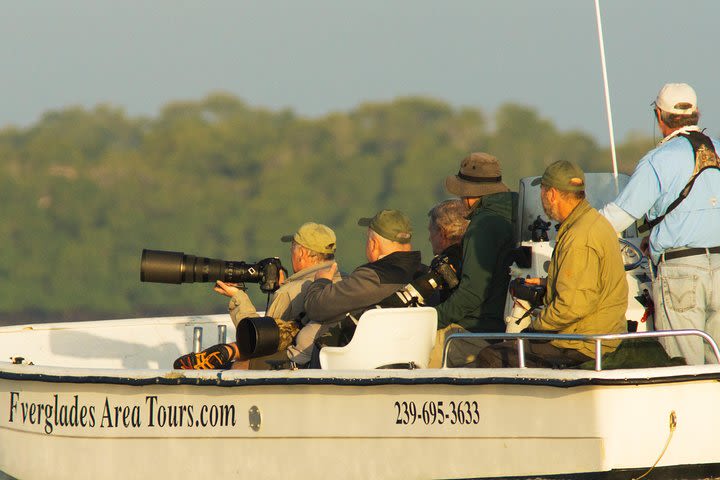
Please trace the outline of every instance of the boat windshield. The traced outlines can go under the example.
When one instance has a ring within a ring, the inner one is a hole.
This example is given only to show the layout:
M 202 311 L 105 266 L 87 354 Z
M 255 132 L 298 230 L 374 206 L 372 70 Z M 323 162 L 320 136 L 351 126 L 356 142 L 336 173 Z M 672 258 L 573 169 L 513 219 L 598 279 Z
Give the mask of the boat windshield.
M 516 237 L 521 241 L 531 241 L 531 226 L 539 215 L 543 220 L 548 221 L 548 217 L 544 212 L 540 198 L 540 185 L 531 185 L 534 180 L 540 178 L 539 176 L 521 178 L 519 192 L 518 219 Z M 586 197 L 591 206 L 598 209 L 613 201 L 617 196 L 614 175 L 610 173 L 586 173 Z M 629 176 L 625 174 L 618 174 L 618 191 L 622 191 L 629 181 Z M 637 237 L 636 227 L 633 225 L 623 233 L 623 237 Z M 551 240 L 556 236 L 555 221 L 547 234 Z

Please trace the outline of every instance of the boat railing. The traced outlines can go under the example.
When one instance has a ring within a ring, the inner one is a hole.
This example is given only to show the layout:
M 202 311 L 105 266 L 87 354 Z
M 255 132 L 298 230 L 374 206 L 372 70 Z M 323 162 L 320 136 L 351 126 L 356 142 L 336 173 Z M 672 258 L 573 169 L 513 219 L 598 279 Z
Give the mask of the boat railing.
M 527 368 L 525 362 L 525 347 L 524 340 L 571 340 L 593 342 L 595 349 L 595 371 L 602 371 L 602 341 L 623 340 L 645 338 L 656 338 L 680 336 L 697 336 L 709 344 L 713 351 L 717 362 L 720 363 L 720 351 L 714 339 L 708 333 L 698 330 L 688 329 L 686 330 L 676 330 L 605 334 L 584 335 L 578 334 L 536 333 L 458 333 L 452 334 L 447 337 L 443 348 L 442 367 L 446 369 L 447 355 L 450 344 L 454 341 L 464 339 L 501 340 L 515 340 L 517 344 L 518 364 L 519 368 Z

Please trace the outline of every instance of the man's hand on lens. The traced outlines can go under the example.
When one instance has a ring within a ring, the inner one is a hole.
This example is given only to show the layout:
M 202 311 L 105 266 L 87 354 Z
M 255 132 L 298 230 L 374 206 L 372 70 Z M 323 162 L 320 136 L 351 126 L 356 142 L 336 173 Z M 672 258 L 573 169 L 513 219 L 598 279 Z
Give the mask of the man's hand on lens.
M 237 284 L 233 283 L 227 283 L 217 280 L 213 290 L 218 293 L 225 296 L 232 298 L 240 289 L 238 288 Z

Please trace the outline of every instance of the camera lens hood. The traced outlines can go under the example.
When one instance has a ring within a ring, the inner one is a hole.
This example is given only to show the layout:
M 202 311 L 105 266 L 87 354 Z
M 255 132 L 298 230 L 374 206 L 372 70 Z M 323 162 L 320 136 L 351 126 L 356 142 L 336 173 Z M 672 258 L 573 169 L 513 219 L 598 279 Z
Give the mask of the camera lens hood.
M 240 321 L 236 329 L 236 340 L 240 354 L 244 358 L 254 358 L 272 354 L 278 351 L 280 336 L 279 327 L 273 318 L 269 317 L 248 317 Z

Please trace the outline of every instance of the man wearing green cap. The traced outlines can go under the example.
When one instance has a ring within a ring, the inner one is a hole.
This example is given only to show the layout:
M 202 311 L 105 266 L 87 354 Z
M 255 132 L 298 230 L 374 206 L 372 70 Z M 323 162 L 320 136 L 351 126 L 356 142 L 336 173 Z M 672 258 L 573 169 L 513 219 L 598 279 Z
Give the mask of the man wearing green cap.
M 546 279 L 527 279 L 526 283 L 545 283 L 547 288 L 543 308 L 537 317 L 531 320 L 529 315 L 521 319 L 507 317 L 507 333 L 517 333 L 529 327 L 537 331 L 551 331 L 564 334 L 605 334 L 625 332 L 628 288 L 616 233 L 608 221 L 585 200 L 585 179 L 583 171 L 575 164 L 565 161 L 559 161 L 548 166 L 540 180 L 542 205 L 547 215 L 560 224 Z M 542 367 L 569 367 L 576 366 L 595 357 L 595 343 L 572 340 L 554 340 L 548 343 L 529 343 L 525 348 L 527 366 Z M 478 365 L 486 367 L 517 366 L 516 341 L 508 341 L 483 349 L 478 356 Z M 605 341 L 602 346 L 603 354 L 617 348 L 618 341 Z
M 242 358 L 237 343 L 213 346 L 197 354 L 193 353 L 185 355 L 176 360 L 174 368 L 198 369 L 227 368 L 228 364 L 234 361 L 236 368 L 264 369 L 268 367 L 268 360 L 288 360 L 300 366 L 307 364 L 310 360 L 313 347 L 313 340 L 321 325 L 308 322 L 304 309 L 304 297 L 305 291 L 314 278 L 317 271 L 327 268 L 334 263 L 334 255 L 336 248 L 336 236 L 331 228 L 311 221 L 302 225 L 295 234 L 282 236 L 281 241 L 291 243 L 290 254 L 294 274 L 287 278 L 273 295 L 272 300 L 265 315 L 273 319 L 278 326 L 280 338 L 277 355 L 252 359 Z M 256 309 L 246 293 L 235 285 L 217 281 L 214 291 L 230 298 L 229 311 L 236 328 L 243 319 L 258 317 Z M 340 275 L 335 271 L 332 277 L 333 282 L 340 280 Z
M 338 345 L 340 338 L 336 335 L 327 335 L 332 330 L 337 332 L 337 327 L 349 314 L 356 319 L 366 310 L 374 306 L 412 281 L 421 268 L 421 256 L 419 251 L 413 251 L 411 245 L 412 231 L 409 217 L 398 210 L 381 210 L 373 218 L 359 218 L 358 225 L 367 227 L 366 256 L 369 263 L 359 266 L 350 274 L 337 283 L 330 282 L 337 270 L 337 264 L 333 263 L 330 268 L 318 271 L 315 275 L 315 281 L 309 286 L 305 295 L 305 310 L 309 319 L 313 322 L 324 324 L 318 335 L 325 346 Z

